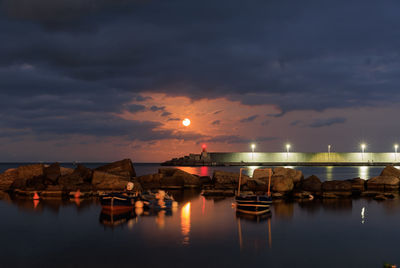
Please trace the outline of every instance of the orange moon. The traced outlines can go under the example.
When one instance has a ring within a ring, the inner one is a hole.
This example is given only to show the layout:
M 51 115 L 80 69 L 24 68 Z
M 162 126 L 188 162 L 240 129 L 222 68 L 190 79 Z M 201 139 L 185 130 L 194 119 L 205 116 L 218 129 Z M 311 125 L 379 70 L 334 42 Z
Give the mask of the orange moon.
M 182 121 L 182 124 L 187 127 L 187 125 L 188 127 L 191 123 L 190 119 L 186 118 Z

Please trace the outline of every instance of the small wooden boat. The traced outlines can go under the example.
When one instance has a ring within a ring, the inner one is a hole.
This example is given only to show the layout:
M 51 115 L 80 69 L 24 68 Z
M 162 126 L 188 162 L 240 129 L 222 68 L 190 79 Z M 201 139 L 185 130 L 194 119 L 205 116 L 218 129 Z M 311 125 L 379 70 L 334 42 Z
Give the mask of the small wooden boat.
M 272 204 L 272 200 L 270 192 L 271 174 L 272 174 L 271 169 L 263 169 L 268 170 L 269 174 L 269 180 L 267 194 L 263 195 L 244 195 L 240 193 L 240 189 L 242 177 L 242 171 L 248 168 L 241 168 L 240 171 L 238 190 L 237 194 L 235 198 L 236 204 L 236 208 L 237 212 L 246 213 L 254 215 L 258 215 L 266 213 L 270 211 L 270 204 Z
M 163 191 L 158 191 L 157 193 L 149 192 L 144 193 L 140 195 L 140 199 L 143 203 L 143 207 L 147 209 L 159 210 L 168 209 L 172 209 L 172 208 L 176 203 L 173 198 Z
M 137 195 L 119 192 L 119 193 L 114 192 L 114 193 L 105 194 L 101 196 L 100 195 L 100 200 L 102 208 L 106 210 L 121 210 L 123 211 L 133 209 L 135 205 L 136 200 L 138 199 Z
M 130 220 L 135 218 L 136 216 L 131 208 L 125 211 L 120 210 L 120 211 L 111 210 L 105 209 L 103 208 L 100 215 L 100 219 L 99 220 L 102 225 L 109 227 L 114 227 L 128 223 Z

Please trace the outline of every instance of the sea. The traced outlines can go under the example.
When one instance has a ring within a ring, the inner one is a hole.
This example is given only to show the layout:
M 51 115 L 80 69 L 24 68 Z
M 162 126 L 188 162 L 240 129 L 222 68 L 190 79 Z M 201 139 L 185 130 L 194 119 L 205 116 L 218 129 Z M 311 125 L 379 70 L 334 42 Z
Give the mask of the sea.
M 1 220 L 0 267 L 192 267 L 381 267 L 387 264 L 400 265 L 399 243 L 400 239 L 400 199 L 377 201 L 366 198 L 331 200 L 277 201 L 273 203 L 271 213 L 262 216 L 254 217 L 235 213 L 234 198 L 205 198 L 198 189 L 171 192 L 179 205 L 171 211 L 156 212 L 135 210 L 118 214 L 104 213 L 97 199 L 79 200 L 43 200 L 36 202 L 29 200 L 13 200 L 6 198 L 0 201 Z M 322 180 L 343 180 L 359 177 L 366 179 L 379 175 L 383 167 L 374 166 L 356 167 L 297 167 L 305 176 L 316 175 Z M 238 172 L 240 167 L 177 167 L 188 172 L 204 176 L 211 176 L 215 170 Z M 137 175 L 156 173 L 160 164 L 136 163 L 135 168 Z M 1 163 L 0 172 L 10 168 L 14 168 L 26 163 Z M 93 169 L 103 163 L 82 163 Z M 73 167 L 73 163 L 62 163 L 66 167 Z M 249 174 L 257 167 L 250 167 Z

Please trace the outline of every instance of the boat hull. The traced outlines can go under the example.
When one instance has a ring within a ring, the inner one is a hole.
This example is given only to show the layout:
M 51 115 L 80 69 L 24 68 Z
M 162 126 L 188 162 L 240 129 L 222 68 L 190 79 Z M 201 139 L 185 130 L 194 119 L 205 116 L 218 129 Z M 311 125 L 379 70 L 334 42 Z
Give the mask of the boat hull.
M 267 196 L 251 195 L 249 196 L 237 196 L 235 200 L 236 200 L 236 208 L 237 212 L 245 213 L 254 215 L 258 215 L 269 212 L 270 210 L 270 204 L 272 203 L 272 199 Z
M 135 205 L 135 204 L 137 197 L 125 195 L 121 193 L 110 193 L 112 194 L 107 194 L 100 197 L 100 202 L 103 208 L 103 209 L 110 210 L 125 210 L 132 209 Z

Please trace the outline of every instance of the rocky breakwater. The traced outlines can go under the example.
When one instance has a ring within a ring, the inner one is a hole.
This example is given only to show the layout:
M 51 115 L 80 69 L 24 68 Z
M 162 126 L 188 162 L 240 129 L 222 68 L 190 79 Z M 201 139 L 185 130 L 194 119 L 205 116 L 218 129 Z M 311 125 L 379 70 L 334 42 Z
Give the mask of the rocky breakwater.
M 133 181 L 136 174 L 132 163 L 128 158 L 120 161 L 114 162 L 97 168 L 93 170 L 79 164 L 75 169 L 61 167 L 58 162 L 50 165 L 39 164 L 35 164 L 23 166 L 13 169 L 6 170 L 4 173 L 0 174 L 0 190 L 7 192 L 16 197 L 32 197 L 36 193 L 42 198 L 59 198 L 73 196 L 78 192 L 80 196 L 89 196 L 98 194 L 99 192 L 110 191 L 118 191 L 123 190 L 129 181 Z
M 359 197 L 371 197 L 377 200 L 383 200 L 395 198 L 399 196 L 400 179 L 400 170 L 392 166 L 386 166 L 379 176 L 366 180 L 359 178 L 336 180 L 322 182 L 317 176 L 313 175 L 305 178 L 300 170 L 280 167 L 273 169 L 270 188 L 271 192 L 273 198 L 298 199 L 331 199 Z M 203 194 L 206 196 L 233 196 L 238 189 L 239 173 L 219 171 L 215 171 L 210 184 L 203 188 Z M 242 175 L 241 191 L 249 193 L 263 194 L 267 192 L 268 186 L 268 173 L 264 170 L 255 170 L 252 177 Z

